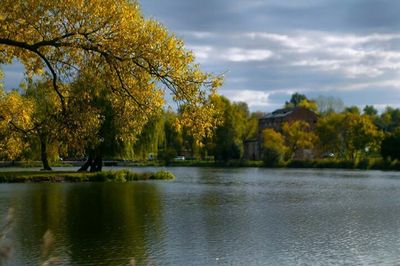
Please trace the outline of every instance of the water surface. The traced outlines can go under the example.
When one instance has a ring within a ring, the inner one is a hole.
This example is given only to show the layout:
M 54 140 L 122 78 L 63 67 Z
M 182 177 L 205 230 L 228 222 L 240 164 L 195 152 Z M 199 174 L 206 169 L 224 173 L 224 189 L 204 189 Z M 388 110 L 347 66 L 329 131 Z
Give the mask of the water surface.
M 400 172 L 322 170 L 277 170 L 250 168 L 228 169 L 182 167 L 168 169 L 178 177 L 173 181 L 149 181 L 120 184 L 112 183 L 0 184 L 0 214 L 5 215 L 8 208 L 13 207 L 15 211 L 13 230 L 9 237 L 15 251 L 7 265 L 35 265 L 46 259 L 42 254 L 42 236 L 48 229 L 53 232 L 55 240 L 49 256 L 57 257 L 65 265 L 128 265 L 132 259 L 139 265 L 327 265 L 331 264 L 364 265 L 387 265 L 400 264 Z M 160 168 L 137 168 L 136 171 L 156 171 Z

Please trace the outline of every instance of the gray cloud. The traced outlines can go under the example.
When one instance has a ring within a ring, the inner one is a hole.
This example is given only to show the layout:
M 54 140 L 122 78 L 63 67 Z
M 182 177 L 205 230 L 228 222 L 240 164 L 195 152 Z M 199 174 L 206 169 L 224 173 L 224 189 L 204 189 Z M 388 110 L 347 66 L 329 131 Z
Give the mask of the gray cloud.
M 396 105 L 396 101 L 388 93 L 392 95 L 400 92 L 400 34 L 399 30 L 400 18 L 397 13 L 400 8 L 400 2 L 395 0 L 271 0 L 203 1 L 192 6 L 191 1 L 177 0 L 165 2 L 153 0 L 147 0 L 142 3 L 144 12 L 158 18 L 185 40 L 188 48 L 193 50 L 202 66 L 207 70 L 216 73 L 226 73 L 226 81 L 220 92 L 233 100 L 247 100 L 252 110 L 269 111 L 286 101 L 292 92 L 299 91 L 313 97 L 320 95 L 333 95 L 341 97 L 347 105 L 374 104 L 381 108 L 387 104 Z
M 373 104 L 382 109 L 387 104 L 395 106 L 399 102 L 395 95 L 400 94 L 400 18 L 397 13 L 400 8 L 400 0 L 258 0 L 210 0 L 198 1 L 176 0 L 165 1 L 155 0 L 141 1 L 142 9 L 146 17 L 153 17 L 163 23 L 185 41 L 187 48 L 193 50 L 203 69 L 218 74 L 225 73 L 226 81 L 220 92 L 235 101 L 244 100 L 248 102 L 252 110 L 270 111 L 280 106 L 296 91 L 304 93 L 310 97 L 321 95 L 333 95 L 342 98 L 347 105 Z M 22 66 L 5 67 L 6 79 L 6 87 L 18 85 Z
M 234 1 L 226 0 L 211 0 L 197 1 L 175 0 L 168 1 L 152 0 L 146 0 L 141 3 L 145 13 L 158 19 L 165 23 L 174 30 L 185 30 L 210 31 L 214 30 L 235 31 L 290 31 L 294 29 L 301 29 L 324 30 L 344 32 L 368 32 L 379 30 L 396 31 L 400 23 L 398 16 L 398 11 L 400 7 L 400 2 L 395 0 L 277 0 L 238 0 Z
M 353 97 L 348 100 L 350 104 L 356 100 L 353 91 L 360 93 L 365 89 L 381 90 L 385 88 L 400 88 L 400 82 L 396 79 L 400 72 L 400 49 L 391 44 L 400 40 L 400 34 L 376 34 L 362 35 L 324 32 L 320 31 L 299 31 L 289 34 L 282 34 L 263 32 L 231 33 L 232 34 L 197 33 L 193 32 L 188 34 L 190 41 L 187 42 L 187 47 L 193 50 L 201 64 L 212 67 L 213 72 L 220 73 L 227 71 L 225 85 L 220 91 L 235 100 L 245 98 L 242 91 L 257 93 L 262 90 L 267 97 L 271 96 L 271 91 L 285 91 L 286 95 L 295 91 L 307 92 L 311 94 L 322 94 L 342 92 L 341 95 Z M 259 103 L 249 96 L 249 103 L 253 108 L 263 106 L 267 108 L 273 101 L 265 101 L 262 96 Z M 375 95 L 373 99 L 377 101 L 382 98 Z
M 370 31 L 383 30 L 383 31 L 390 30 L 397 30 L 400 26 L 400 20 L 398 14 L 399 9 L 400 11 L 400 2 L 395 0 L 360 0 L 356 1 L 351 1 L 353 2 L 350 6 L 349 10 L 351 11 L 348 17 L 348 23 L 354 27 L 359 28 Z

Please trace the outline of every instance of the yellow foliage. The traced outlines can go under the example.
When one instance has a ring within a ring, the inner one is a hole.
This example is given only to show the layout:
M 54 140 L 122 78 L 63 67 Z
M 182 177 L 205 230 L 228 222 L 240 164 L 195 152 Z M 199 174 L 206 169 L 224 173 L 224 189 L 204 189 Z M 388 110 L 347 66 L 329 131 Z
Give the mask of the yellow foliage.
M 303 107 L 309 110 L 311 110 L 315 112 L 317 112 L 318 108 L 318 106 L 316 102 L 316 101 L 304 99 L 304 100 L 301 101 L 298 105 L 299 107 Z
M 0 88 L 0 158 L 14 160 L 21 154 L 24 148 L 26 148 L 26 142 L 24 141 L 25 133 L 30 130 L 33 124 L 32 121 L 32 114 L 34 106 L 32 101 L 23 98 L 18 92 L 14 91 L 6 93 Z
M 348 113 L 333 113 L 322 118 L 318 121 L 317 132 L 319 136 L 321 147 L 326 151 L 334 152 L 339 157 L 351 160 L 356 160 L 366 152 L 366 150 L 373 151 L 379 150 L 380 141 L 383 133 L 379 131 L 373 122 L 371 117 L 367 115 L 362 115 L 346 112 Z
M 275 150 L 282 154 L 286 153 L 287 148 L 285 145 L 285 140 L 283 135 L 273 129 L 269 128 L 263 130 L 262 135 L 263 133 L 263 148 L 266 148 Z
M 50 0 L 3 0 L 0 6 L 0 51 L 2 55 L 0 63 L 11 63 L 14 57 L 24 64 L 29 76 L 46 73 L 52 78 L 52 86 L 58 98 L 61 109 L 71 111 L 69 106 L 75 106 L 70 98 L 72 92 L 61 82 L 78 76 L 89 76 L 90 83 L 81 83 L 79 98 L 89 101 L 98 97 L 106 88 L 110 100 L 122 115 L 120 123 L 123 127 L 120 139 L 130 138 L 142 130 L 148 119 L 164 105 L 164 94 L 168 91 L 178 103 L 190 106 L 184 110 L 180 124 L 190 127 L 195 137 L 200 139 L 210 132 L 210 128 L 215 124 L 213 106 L 208 103 L 208 98 L 222 82 L 221 78 L 202 72 L 194 60 L 192 52 L 185 50 L 183 42 L 175 36 L 171 34 L 158 22 L 144 18 L 136 1 L 120 0 L 93 0 L 89 1 L 75 0 L 56 1 Z
M 306 122 L 301 120 L 290 123 L 284 123 L 282 128 L 286 141 L 288 148 L 288 158 L 292 158 L 298 150 L 303 149 L 311 149 L 316 145 L 317 137 L 314 132 L 310 131 L 310 125 Z

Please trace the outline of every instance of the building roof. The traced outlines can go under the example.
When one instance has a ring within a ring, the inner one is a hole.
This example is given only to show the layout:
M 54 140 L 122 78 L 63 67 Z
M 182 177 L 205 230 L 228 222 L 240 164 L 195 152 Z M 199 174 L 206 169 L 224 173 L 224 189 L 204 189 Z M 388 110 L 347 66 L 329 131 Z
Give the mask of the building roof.
M 273 118 L 280 118 L 285 117 L 290 114 L 296 109 L 292 107 L 290 108 L 288 108 L 278 109 L 271 113 L 266 114 L 263 118 L 268 118 L 266 119 Z
M 314 112 L 307 109 L 303 107 L 288 107 L 290 108 L 286 108 L 278 109 L 276 110 L 271 113 L 266 114 L 263 118 L 264 119 L 281 118 L 285 117 L 289 115 L 298 110 L 307 110 L 314 113 Z

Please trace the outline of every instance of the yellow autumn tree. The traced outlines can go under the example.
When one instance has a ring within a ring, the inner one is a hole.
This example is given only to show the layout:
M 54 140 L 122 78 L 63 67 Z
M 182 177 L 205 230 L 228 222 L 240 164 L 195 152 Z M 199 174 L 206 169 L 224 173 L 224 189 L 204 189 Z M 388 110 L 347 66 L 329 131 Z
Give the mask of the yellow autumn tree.
M 83 99 L 74 97 L 74 100 L 69 102 L 69 116 L 61 117 L 57 111 L 60 107 L 60 103 L 57 100 L 57 95 L 53 89 L 49 80 L 44 79 L 42 80 L 28 81 L 25 88 L 21 91 L 20 97 L 32 104 L 31 119 L 31 127 L 22 133 L 28 138 L 32 153 L 40 150 L 40 158 L 42 162 L 44 170 L 51 170 L 49 161 L 49 157 L 56 157 L 67 154 L 67 150 L 74 150 L 76 154 L 83 154 L 86 143 L 98 131 L 100 122 L 98 110 L 92 106 L 87 104 Z M 33 158 L 39 158 L 34 155 Z M 61 122 L 60 118 L 64 118 Z M 66 120 L 72 118 L 74 120 Z M 23 131 L 19 130 L 20 134 Z
M 311 149 L 315 146 L 317 139 L 315 133 L 310 130 L 310 126 L 307 122 L 299 120 L 291 123 L 284 123 L 282 128 L 283 134 L 285 137 L 287 148 L 288 146 L 287 153 L 287 157 L 291 159 L 295 156 L 297 152 L 307 149 Z
M 377 152 L 383 136 L 382 131 L 381 133 L 373 122 L 371 117 L 367 115 L 361 115 L 356 113 L 347 112 L 343 113 L 333 113 L 321 118 L 318 122 L 316 130 L 320 141 L 320 149 L 325 152 L 334 152 L 337 158 L 355 161 L 365 158 L 369 152 Z
M 60 120 L 67 124 L 75 119 L 70 117 L 73 104 L 78 97 L 87 102 L 95 102 L 100 94 L 106 93 L 107 101 L 117 108 L 123 105 L 124 119 L 124 127 L 116 137 L 122 139 L 134 139 L 154 114 L 165 104 L 164 93 L 171 93 L 174 101 L 186 105 L 179 124 L 189 127 L 196 140 L 211 132 L 214 122 L 213 107 L 208 100 L 210 94 L 214 94 L 217 87 L 221 85 L 221 78 L 202 72 L 194 60 L 193 53 L 184 49 L 184 43 L 155 20 L 143 18 L 138 3 L 126 0 L 93 0 L 89 1 L 75 0 L 56 1 L 50 0 L 3 0 L 0 6 L 0 63 L 10 63 L 16 58 L 24 64 L 28 76 L 45 73 L 51 77 L 53 89 L 57 95 L 59 103 Z M 87 83 L 81 83 L 79 92 L 71 91 L 68 80 L 85 79 Z M 96 162 L 101 162 L 101 158 L 97 158 Z M 92 86 L 88 89 L 89 81 Z M 102 154 L 95 154 L 96 158 Z
M 12 91 L 7 93 L 0 87 L 0 159 L 11 160 L 16 160 L 27 146 L 26 137 L 26 133 L 32 128 L 32 121 L 33 103 L 29 100 L 25 99 L 16 91 Z
M 263 144 L 262 148 L 263 154 L 262 153 L 263 160 L 265 165 L 270 166 L 275 166 L 282 160 L 285 153 L 286 153 L 287 149 L 285 142 L 284 136 L 280 133 L 271 128 L 268 128 L 263 130 L 262 135 L 263 133 Z

